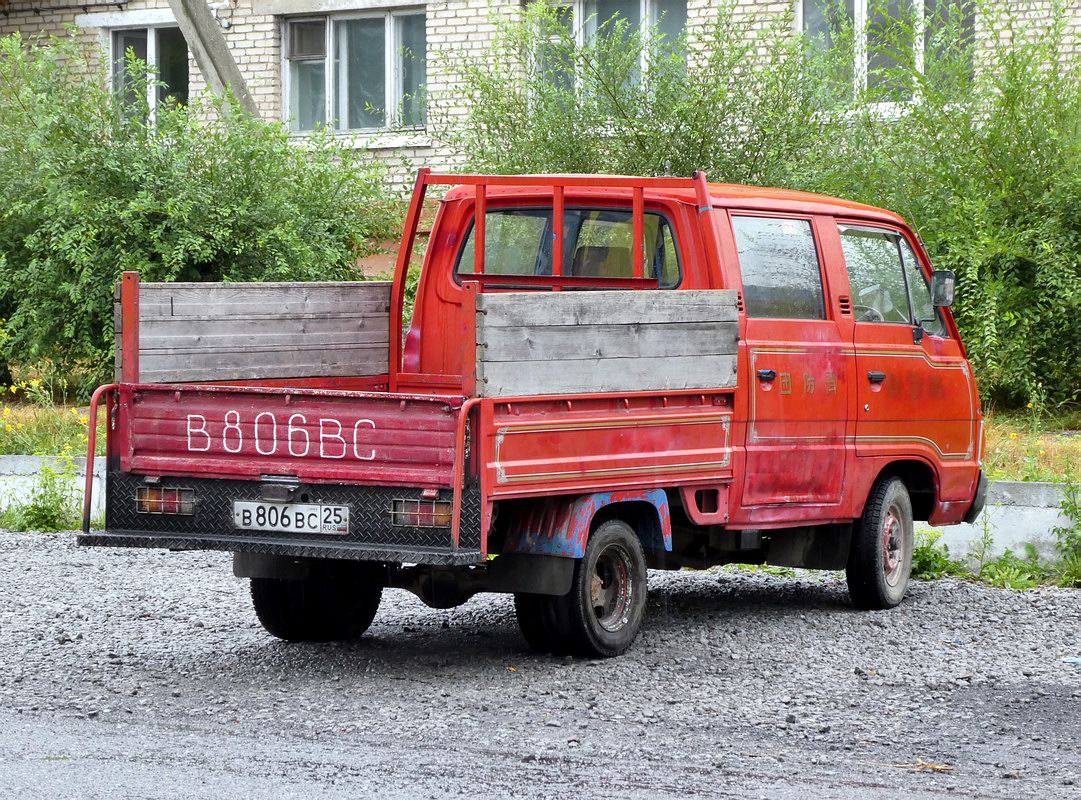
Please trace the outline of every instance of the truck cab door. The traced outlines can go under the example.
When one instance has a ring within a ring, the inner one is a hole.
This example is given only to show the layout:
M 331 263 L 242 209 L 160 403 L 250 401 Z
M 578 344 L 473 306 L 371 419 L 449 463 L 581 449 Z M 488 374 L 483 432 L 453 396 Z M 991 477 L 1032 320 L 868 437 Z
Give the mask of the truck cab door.
M 857 393 L 855 440 L 857 456 L 887 459 L 919 459 L 934 467 L 939 480 L 939 499 L 969 498 L 978 438 L 978 412 L 974 381 L 958 339 L 952 334 L 942 313 L 932 307 L 926 277 L 911 243 L 900 229 L 840 222 L 839 233 L 852 291 Z
M 849 346 L 834 317 L 825 280 L 818 223 L 814 217 L 733 211 L 730 217 L 740 271 L 742 297 L 746 314 L 741 385 L 745 387 L 745 460 L 738 522 L 747 524 L 804 521 L 834 516 L 830 509 L 822 515 L 808 514 L 808 506 L 831 507 L 841 503 L 844 492 L 847 450 Z

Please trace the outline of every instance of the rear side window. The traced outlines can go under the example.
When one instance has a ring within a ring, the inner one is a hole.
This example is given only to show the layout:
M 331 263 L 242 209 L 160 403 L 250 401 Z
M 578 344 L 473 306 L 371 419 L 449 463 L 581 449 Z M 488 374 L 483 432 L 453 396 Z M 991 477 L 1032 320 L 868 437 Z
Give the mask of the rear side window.
M 901 251 L 901 238 L 894 232 L 847 226 L 840 228 L 842 246 L 853 295 L 855 318 L 860 322 L 911 324 L 909 301 Z
M 485 215 L 485 269 L 493 274 L 522 275 L 550 274 L 550 247 L 546 247 L 545 234 L 550 224 L 550 212 L 538 209 L 490 212 Z M 461 256 L 459 271 L 463 273 L 472 273 L 474 268 L 474 235 L 472 229 Z M 549 265 L 547 273 L 537 271 L 546 260 Z
M 564 275 L 576 277 L 633 278 L 633 228 L 631 211 L 569 208 L 564 211 Z M 550 209 L 501 209 L 487 212 L 485 218 L 485 270 L 487 274 L 548 276 L 552 274 L 552 214 Z M 643 225 L 644 277 L 658 277 L 660 288 L 672 288 L 680 282 L 680 269 L 676 244 L 670 224 L 662 215 L 646 212 Z M 475 230 L 471 228 L 459 257 L 457 275 L 472 274 L 474 270 Z
M 743 299 L 748 316 L 760 318 L 825 319 L 825 312 L 821 272 L 811 224 L 809 220 L 740 216 L 734 216 L 732 220 L 737 246 L 743 285 Z

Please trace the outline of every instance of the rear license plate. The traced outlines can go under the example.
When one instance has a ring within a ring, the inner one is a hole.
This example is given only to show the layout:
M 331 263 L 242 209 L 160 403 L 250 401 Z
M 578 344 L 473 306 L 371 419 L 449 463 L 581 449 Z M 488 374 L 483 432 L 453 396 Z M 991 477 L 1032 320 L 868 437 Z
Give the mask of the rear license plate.
M 268 531 L 344 535 L 349 533 L 349 507 L 340 505 L 306 504 L 283 504 L 243 501 L 234 501 L 233 506 L 234 526 L 239 529 Z

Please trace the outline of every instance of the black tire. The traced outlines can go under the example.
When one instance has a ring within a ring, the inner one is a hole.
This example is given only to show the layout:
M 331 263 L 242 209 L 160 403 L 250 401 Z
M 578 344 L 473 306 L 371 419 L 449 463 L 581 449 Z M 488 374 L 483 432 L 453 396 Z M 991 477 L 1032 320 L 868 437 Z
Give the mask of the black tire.
M 589 537 L 584 556 L 576 562 L 570 591 L 564 596 L 516 595 L 515 604 L 520 628 L 530 647 L 537 651 L 593 657 L 613 657 L 625 652 L 637 636 L 644 618 L 647 589 L 647 569 L 640 541 L 629 525 L 619 520 L 610 520 L 600 525 Z
M 856 607 L 870 610 L 891 608 L 899 604 L 903 598 L 910 578 L 914 541 L 914 531 L 912 505 L 907 489 L 901 479 L 893 477 L 881 479 L 873 486 L 861 518 L 854 526 L 846 574 L 851 600 Z
M 362 636 L 372 623 L 380 603 L 383 586 L 381 565 L 347 562 L 324 562 L 313 565 L 310 574 L 302 579 L 287 580 L 271 578 L 251 578 L 251 595 L 257 618 L 267 632 L 280 639 L 292 642 L 318 642 L 353 639 Z

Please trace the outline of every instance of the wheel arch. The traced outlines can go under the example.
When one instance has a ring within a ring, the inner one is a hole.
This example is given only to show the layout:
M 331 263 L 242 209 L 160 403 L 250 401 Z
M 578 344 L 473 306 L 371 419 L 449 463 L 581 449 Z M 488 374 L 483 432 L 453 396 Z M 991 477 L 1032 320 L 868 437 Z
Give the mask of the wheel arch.
M 519 553 L 582 558 L 590 534 L 605 521 L 616 519 L 627 522 L 637 534 L 647 554 L 672 550 L 672 541 L 670 512 L 667 494 L 662 489 L 590 493 L 586 495 L 540 499 L 516 515 L 508 527 L 502 549 L 502 553 Z
M 934 510 L 939 493 L 939 479 L 934 467 L 926 461 L 919 459 L 902 459 L 890 462 L 882 467 L 872 484 L 872 487 L 882 480 L 891 477 L 896 477 L 902 480 L 911 499 L 914 520 L 926 522 Z

